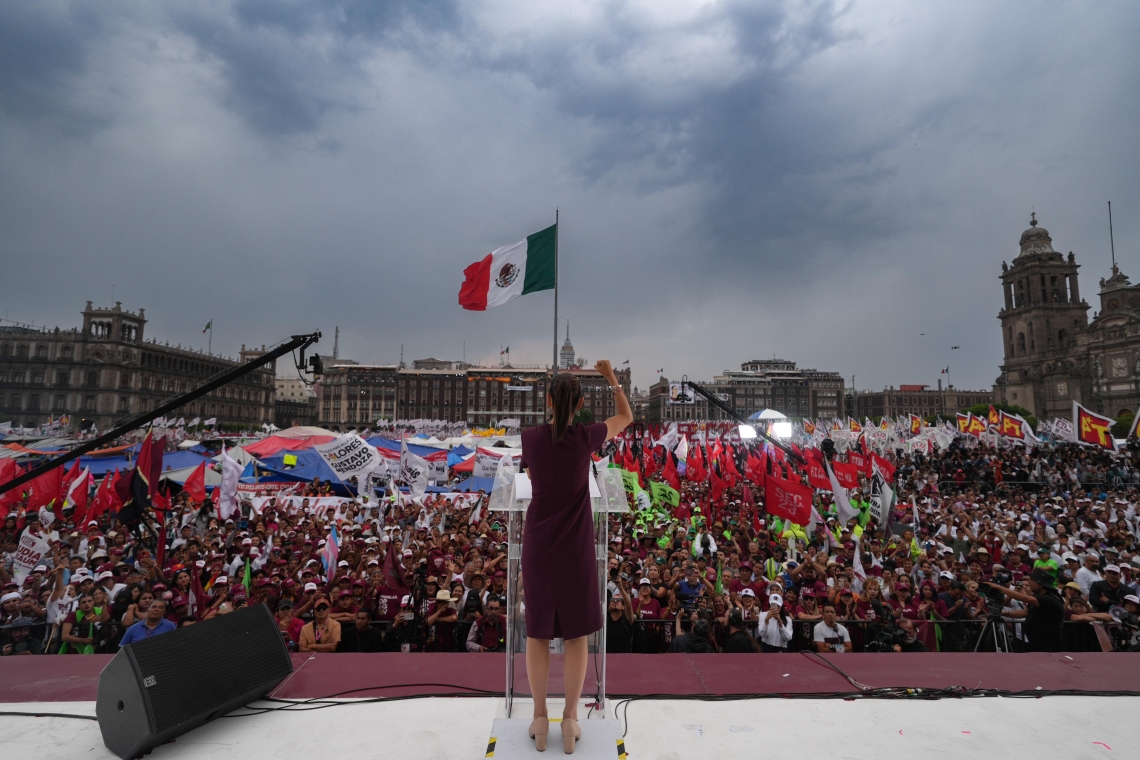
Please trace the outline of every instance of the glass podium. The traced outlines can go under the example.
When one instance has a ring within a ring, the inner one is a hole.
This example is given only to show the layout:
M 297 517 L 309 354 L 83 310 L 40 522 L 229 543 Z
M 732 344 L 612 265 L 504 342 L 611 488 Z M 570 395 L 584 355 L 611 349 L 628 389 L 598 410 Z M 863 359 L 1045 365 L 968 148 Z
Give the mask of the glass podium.
M 525 518 L 530 499 L 530 481 L 525 473 L 500 472 L 491 495 L 489 510 L 493 512 L 507 512 L 505 523 L 508 529 L 506 635 L 506 662 L 505 717 L 510 720 L 516 699 L 526 699 L 531 696 L 526 667 L 526 650 L 525 595 L 523 590 L 521 561 L 522 543 L 525 539 Z M 624 485 L 618 470 L 595 468 L 591 474 L 590 490 L 595 530 L 595 544 L 599 589 L 599 599 L 605 620 L 608 601 L 607 584 L 607 563 L 609 536 L 609 514 L 629 512 Z M 588 637 L 589 660 L 582 695 L 583 702 L 593 703 L 591 713 L 603 718 L 605 714 L 606 651 L 604 627 Z M 562 640 L 553 640 L 551 644 L 550 670 L 547 697 L 552 700 L 565 699 L 565 690 L 562 675 Z M 514 467 L 504 461 L 503 468 Z

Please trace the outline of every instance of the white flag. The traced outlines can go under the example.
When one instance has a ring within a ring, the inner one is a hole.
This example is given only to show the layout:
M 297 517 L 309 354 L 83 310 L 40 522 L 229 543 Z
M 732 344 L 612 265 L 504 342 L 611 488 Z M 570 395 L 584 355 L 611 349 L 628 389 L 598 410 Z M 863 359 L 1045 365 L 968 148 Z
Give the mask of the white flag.
M 675 422 L 670 424 L 668 430 L 654 444 L 664 446 L 667 451 L 671 451 L 678 441 L 679 431 Z
M 687 462 L 688 445 L 686 436 L 681 435 L 674 452 L 680 462 Z
M 88 499 L 88 491 L 93 480 L 88 467 L 84 467 L 78 478 L 70 485 L 64 501 L 65 507 L 76 507 L 76 505 L 81 503 L 86 506 Z
M 200 421 L 200 417 L 195 417 L 189 422 L 189 426 L 192 427 L 197 426 L 201 420 Z
M 28 575 L 36 565 L 40 564 L 42 558 L 49 553 L 50 547 L 47 541 L 41 536 L 32 535 L 30 531 L 25 531 L 20 539 L 17 552 L 13 562 L 13 580 L 21 586 Z
M 411 498 L 418 501 L 425 493 L 428 481 L 428 474 L 431 469 L 431 465 L 421 457 L 410 452 L 407 447 L 406 441 L 401 440 L 401 457 L 399 477 L 411 490 Z
M 847 497 L 847 490 L 840 485 L 828 461 L 825 456 L 824 462 L 832 487 L 834 497 L 837 509 L 837 518 L 840 526 L 845 526 L 851 518 L 858 517 L 859 511 L 852 507 Z
M 241 464 L 229 456 L 223 444 L 221 463 L 222 474 L 221 483 L 218 489 L 217 504 L 218 512 L 223 520 L 228 519 L 238 512 L 238 502 L 237 489 L 243 468 Z
M 866 580 L 866 574 L 863 567 L 861 559 L 861 536 L 855 537 L 855 547 L 853 565 L 854 574 L 861 580 Z
M 205 420 L 203 424 L 210 426 L 214 426 L 217 422 L 216 417 L 212 417 L 206 420 Z
M 517 469 L 517 461 L 521 458 L 521 451 L 508 449 L 496 449 L 477 447 L 472 475 L 476 477 L 495 477 L 500 468 L 500 463 L 505 459 L 511 460 Z
M 378 450 L 354 433 L 349 433 L 339 437 L 328 443 L 315 445 L 314 448 L 342 482 L 354 477 L 361 476 L 370 472 L 378 466 L 380 459 Z

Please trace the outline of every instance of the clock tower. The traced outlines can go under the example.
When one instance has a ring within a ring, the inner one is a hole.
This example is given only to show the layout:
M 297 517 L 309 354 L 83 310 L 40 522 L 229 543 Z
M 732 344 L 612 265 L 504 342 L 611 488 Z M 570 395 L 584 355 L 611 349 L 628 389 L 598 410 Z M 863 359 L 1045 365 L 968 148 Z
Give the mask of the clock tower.
M 1003 337 L 1004 359 L 995 387 L 995 400 L 1029 409 L 1037 418 L 1070 417 L 1073 399 L 1089 407 L 1096 373 L 1087 352 L 1077 346 L 1088 323 L 1087 312 L 1090 306 L 1079 296 L 1078 265 L 1071 251 L 1067 257 L 1054 250 L 1049 232 L 1039 225 L 1033 213 L 1029 228 L 1021 234 L 1019 255 L 1008 265 L 1003 261 L 1001 278 L 1004 291 L 1004 307 L 999 313 Z

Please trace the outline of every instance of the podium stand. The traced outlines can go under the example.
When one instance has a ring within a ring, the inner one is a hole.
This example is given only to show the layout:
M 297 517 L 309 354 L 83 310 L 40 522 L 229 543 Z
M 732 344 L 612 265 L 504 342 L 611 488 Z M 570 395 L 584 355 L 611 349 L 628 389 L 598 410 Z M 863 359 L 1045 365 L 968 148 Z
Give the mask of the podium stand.
M 507 571 L 505 716 L 495 721 L 491 741 L 495 745 L 493 757 L 510 759 L 515 753 L 514 748 L 530 757 L 534 753 L 533 741 L 526 735 L 532 718 L 527 706 L 524 714 L 515 715 L 517 702 L 531 697 L 526 668 L 526 651 L 525 594 L 523 589 L 521 560 L 526 511 L 531 499 L 530 480 L 524 472 L 511 477 L 509 487 L 504 483 L 491 492 L 489 512 L 505 512 L 508 537 Z M 606 719 L 605 682 L 606 678 L 605 625 L 587 638 L 589 657 L 579 713 L 584 732 L 575 753 L 589 757 L 615 758 L 615 750 L 621 749 L 621 725 L 619 721 Z M 605 621 L 608 607 L 607 578 L 609 514 L 629 512 L 624 484 L 617 470 L 594 468 L 591 473 L 590 491 L 594 522 L 599 600 Z M 550 671 L 547 692 L 548 702 L 566 698 L 562 670 L 562 640 L 553 640 L 551 644 Z M 550 742 L 561 743 L 558 728 L 552 725 Z

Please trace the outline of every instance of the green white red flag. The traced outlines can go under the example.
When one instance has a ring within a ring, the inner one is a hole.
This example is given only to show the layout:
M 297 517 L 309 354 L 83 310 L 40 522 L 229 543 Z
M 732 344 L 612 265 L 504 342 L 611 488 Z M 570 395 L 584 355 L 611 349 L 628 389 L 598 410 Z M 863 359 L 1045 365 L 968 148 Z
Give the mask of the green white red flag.
M 458 296 L 459 304 L 466 310 L 484 310 L 502 305 L 521 295 L 556 288 L 556 253 L 557 225 L 553 225 L 520 241 L 494 250 L 481 260 L 470 265 L 464 271 L 464 280 Z

